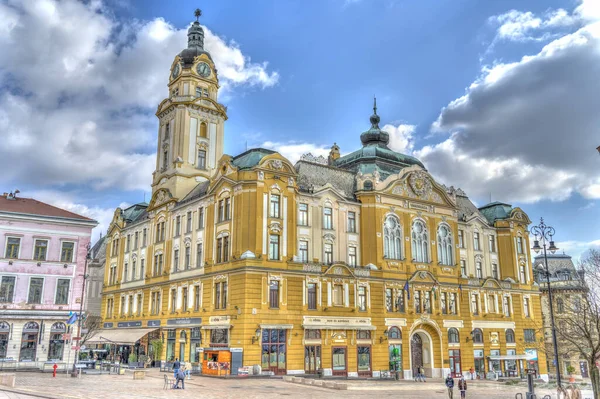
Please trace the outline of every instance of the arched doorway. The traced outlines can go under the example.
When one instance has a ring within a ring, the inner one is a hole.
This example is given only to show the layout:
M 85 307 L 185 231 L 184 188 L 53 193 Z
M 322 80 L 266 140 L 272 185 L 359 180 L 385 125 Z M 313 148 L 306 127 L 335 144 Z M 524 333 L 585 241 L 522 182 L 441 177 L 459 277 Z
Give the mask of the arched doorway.
M 442 360 L 438 358 L 435 358 L 434 348 L 440 347 L 441 343 L 438 333 L 427 325 L 422 328 L 416 329 L 412 334 L 410 340 L 410 361 L 412 378 L 415 376 L 416 368 L 420 366 L 424 368 L 425 375 L 430 378 L 438 378 L 442 377 Z
M 411 356 L 413 376 L 417 374 L 417 368 L 423 365 L 423 344 L 421 336 L 416 332 L 412 337 L 410 342 Z

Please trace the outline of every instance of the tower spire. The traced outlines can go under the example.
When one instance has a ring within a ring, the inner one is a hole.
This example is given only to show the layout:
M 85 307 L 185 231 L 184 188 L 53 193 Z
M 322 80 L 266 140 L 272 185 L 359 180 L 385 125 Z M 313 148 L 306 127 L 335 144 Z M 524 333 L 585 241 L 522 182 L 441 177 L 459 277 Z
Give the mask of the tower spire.
M 374 112 L 374 115 L 377 115 L 377 111 L 376 96 L 374 96 L 374 104 L 373 108 Z
M 197 8 L 194 13 L 194 14 L 196 18 L 196 22 L 199 22 L 199 18 L 202 14 L 202 11 L 198 8 Z
M 196 19 L 188 30 L 188 48 L 199 48 L 203 51 L 204 41 L 204 32 L 199 22 L 199 19 L 203 12 L 198 8 L 194 12 Z

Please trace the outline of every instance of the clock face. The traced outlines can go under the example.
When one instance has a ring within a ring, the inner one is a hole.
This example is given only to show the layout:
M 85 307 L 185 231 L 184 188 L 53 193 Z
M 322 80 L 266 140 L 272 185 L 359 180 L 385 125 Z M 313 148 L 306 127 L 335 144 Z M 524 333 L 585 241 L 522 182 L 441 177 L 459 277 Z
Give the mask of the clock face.
M 211 72 L 210 66 L 207 63 L 203 62 L 202 62 L 197 65 L 197 73 L 203 77 L 207 77 L 210 76 Z
M 173 69 L 172 73 L 172 77 L 175 78 L 179 75 L 180 71 L 180 65 L 178 64 L 177 63 Z

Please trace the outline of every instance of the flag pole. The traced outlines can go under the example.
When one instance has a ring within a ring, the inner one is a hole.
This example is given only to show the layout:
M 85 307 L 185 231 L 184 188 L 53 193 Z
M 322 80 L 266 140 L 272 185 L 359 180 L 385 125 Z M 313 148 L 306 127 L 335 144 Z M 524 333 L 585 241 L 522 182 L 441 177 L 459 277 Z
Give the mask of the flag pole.
M 90 251 L 91 247 L 91 242 L 88 242 L 86 249 L 86 256 L 84 266 L 82 289 L 81 297 L 80 306 L 77 323 L 77 335 L 78 339 L 76 344 L 76 348 L 80 348 L 79 347 L 81 340 L 81 329 L 82 315 L 85 296 L 86 281 L 87 277 L 87 272 L 88 260 L 90 259 L 91 255 Z M 77 363 L 78 363 L 79 350 L 80 349 L 76 349 L 72 372 L 71 377 L 78 377 Z M 70 340 L 73 342 L 74 340 Z

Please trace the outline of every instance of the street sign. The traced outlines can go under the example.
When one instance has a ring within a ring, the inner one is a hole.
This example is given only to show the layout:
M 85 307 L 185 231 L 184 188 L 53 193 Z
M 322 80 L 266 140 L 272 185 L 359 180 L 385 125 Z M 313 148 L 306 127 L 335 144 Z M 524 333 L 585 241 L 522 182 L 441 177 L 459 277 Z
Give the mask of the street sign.
M 81 337 L 73 337 L 72 339 L 73 341 L 77 341 L 81 340 Z
M 72 346 L 72 350 L 78 351 L 79 349 L 80 351 L 80 347 L 78 346 Z
M 532 375 L 536 375 L 537 373 L 536 369 L 525 369 L 526 373 Z

